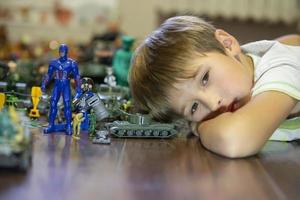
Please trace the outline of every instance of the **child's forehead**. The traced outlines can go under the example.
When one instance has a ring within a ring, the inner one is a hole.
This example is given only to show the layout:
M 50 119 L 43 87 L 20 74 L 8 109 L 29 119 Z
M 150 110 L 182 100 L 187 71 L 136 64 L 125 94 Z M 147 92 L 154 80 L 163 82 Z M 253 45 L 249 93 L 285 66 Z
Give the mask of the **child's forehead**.
M 194 79 L 199 73 L 203 67 L 204 66 L 200 63 L 197 63 L 195 60 L 195 63 L 192 63 L 188 64 L 182 68 L 182 74 L 181 72 L 179 78 L 178 76 L 175 83 L 177 83 L 186 82 L 187 80 Z

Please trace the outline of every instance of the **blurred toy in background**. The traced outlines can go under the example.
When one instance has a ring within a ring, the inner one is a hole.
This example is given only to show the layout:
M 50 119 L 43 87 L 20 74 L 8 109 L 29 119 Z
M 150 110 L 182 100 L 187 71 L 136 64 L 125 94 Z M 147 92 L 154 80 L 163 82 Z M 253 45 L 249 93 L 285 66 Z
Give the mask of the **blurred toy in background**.
M 21 113 L 17 113 L 14 107 L 10 106 L 8 109 L 4 109 L 0 114 L 0 167 L 18 167 L 20 170 L 25 171 L 30 167 L 32 155 L 32 142 L 31 135 L 28 128 L 24 124 L 25 116 Z
M 133 45 L 134 41 L 134 38 L 129 36 L 122 36 L 122 48 L 116 51 L 115 55 L 113 57 L 113 65 L 112 63 L 114 73 L 116 77 L 117 85 L 126 86 L 128 86 L 128 74 L 131 61 L 131 60 L 133 53 L 131 49 Z
M 93 113 L 98 121 L 105 119 L 109 114 L 104 105 L 97 94 L 92 91 L 93 87 L 94 87 L 94 83 L 92 79 L 87 77 L 83 77 L 81 81 L 81 85 L 82 93 L 79 97 L 73 101 L 73 105 L 75 106 L 76 110 L 77 113 L 81 113 L 83 114 L 82 118 L 84 118 L 84 119 L 81 124 L 81 130 L 85 130 L 83 131 L 89 130 L 90 126 L 90 120 L 89 116 L 90 116 L 90 118 Z
M 5 94 L 5 104 L 3 105 L 9 106 L 7 107 L 12 106 L 18 111 L 22 111 L 27 112 L 27 111 L 32 105 L 31 101 L 30 99 L 31 95 L 24 93 L 17 92 L 13 91 L 9 92 L 4 92 Z
M 106 70 L 107 68 L 107 74 L 104 79 L 104 84 L 105 82 L 108 86 L 113 87 L 117 85 L 116 81 L 116 77 L 113 75 L 113 71 L 111 67 L 107 67 Z
M 0 80 L 1 80 L 5 79 L 8 75 L 9 68 L 7 64 L 3 62 L 0 61 Z
M 15 86 L 17 82 L 20 82 L 20 75 L 17 70 L 17 63 L 14 61 L 9 61 L 8 64 L 9 68 L 9 72 L 7 77 L 8 81 L 8 91 L 15 90 L 14 86 Z
M 49 64 L 48 73 L 44 77 L 42 81 L 42 87 L 41 85 L 42 92 L 45 92 L 45 89 L 48 82 L 54 77 L 54 86 L 50 102 L 49 123 L 48 128 L 44 129 L 44 133 L 50 133 L 64 131 L 68 135 L 72 135 L 72 127 L 71 125 L 72 121 L 71 98 L 70 79 L 72 74 L 75 81 L 76 87 L 76 92 L 75 99 L 79 98 L 81 94 L 80 82 L 80 78 L 77 63 L 74 59 L 68 58 L 68 46 L 65 44 L 61 44 L 59 47 L 59 58 L 51 60 Z M 66 123 L 64 124 L 55 124 L 55 120 L 57 113 L 57 104 L 61 96 L 63 97 L 64 105 L 64 112 Z
M 38 104 L 40 100 L 41 95 L 42 97 L 42 92 L 40 87 L 39 87 L 33 86 L 35 87 L 32 87 L 31 91 L 31 95 L 33 107 L 30 111 L 29 116 L 29 117 L 34 118 L 39 118 L 40 116 L 39 110 L 37 108 Z
M 96 62 L 107 66 L 111 66 L 112 64 L 112 58 L 115 51 L 121 47 L 121 39 L 120 39 L 122 34 L 120 30 L 120 26 L 118 22 L 114 21 L 112 21 L 107 23 L 106 31 L 103 33 L 94 35 L 91 42 L 94 46 L 94 54 Z
M 34 87 L 33 86 L 31 95 L 26 93 L 27 91 L 27 85 L 24 83 L 17 83 L 15 87 L 17 91 L 11 90 L 13 91 L 6 91 L 6 87 L 2 88 L 1 87 L 5 85 L 6 82 L 0 82 L 0 89 L 4 89 L 4 91 L 0 93 L 0 112 L 3 107 L 7 107 L 12 106 L 18 111 L 22 111 L 26 112 L 33 107 L 35 110 L 30 111 L 33 112 L 37 112 L 35 113 L 29 113 L 30 118 L 31 117 L 35 117 L 32 115 L 37 115 L 36 118 L 39 117 L 37 108 L 41 95 L 41 91 L 40 87 Z
M 3 108 L 5 103 L 6 98 L 5 93 L 0 93 L 0 113 Z

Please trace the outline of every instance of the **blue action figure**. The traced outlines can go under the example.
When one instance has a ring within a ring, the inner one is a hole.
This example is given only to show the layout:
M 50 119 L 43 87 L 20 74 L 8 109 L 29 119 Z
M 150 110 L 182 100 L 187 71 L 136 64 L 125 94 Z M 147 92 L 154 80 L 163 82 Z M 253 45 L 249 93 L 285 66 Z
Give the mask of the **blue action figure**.
M 75 81 L 76 87 L 76 92 L 75 99 L 81 95 L 80 81 L 80 77 L 78 67 L 76 61 L 68 57 L 68 46 L 65 44 L 61 44 L 59 48 L 59 58 L 51 60 L 49 64 L 48 73 L 43 77 L 42 84 L 41 88 L 43 93 L 45 92 L 45 88 L 47 84 L 53 76 L 55 81 L 50 102 L 49 122 L 49 126 L 45 129 L 44 128 L 44 133 L 48 133 L 64 131 L 68 135 L 72 135 L 72 127 L 71 122 L 72 124 L 71 96 L 70 79 L 72 74 Z M 57 104 L 61 95 L 63 97 L 64 107 L 64 113 L 66 121 L 66 124 L 55 124 L 55 120 L 57 113 Z

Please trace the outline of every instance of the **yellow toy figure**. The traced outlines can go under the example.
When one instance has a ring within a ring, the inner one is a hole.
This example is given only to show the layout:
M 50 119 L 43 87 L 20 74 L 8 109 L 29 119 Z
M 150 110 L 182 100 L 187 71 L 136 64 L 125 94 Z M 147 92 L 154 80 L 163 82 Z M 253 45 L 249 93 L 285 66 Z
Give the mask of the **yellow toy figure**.
M 0 111 L 3 109 L 5 101 L 5 94 L 4 93 L 0 93 Z
M 40 117 L 39 110 L 37 108 L 41 95 L 42 97 L 42 92 L 40 87 L 38 87 L 34 86 L 33 88 L 32 86 L 31 92 L 33 107 L 30 111 L 29 116 L 29 117 L 36 118 Z
M 23 131 L 21 125 L 21 121 L 18 115 L 18 114 L 13 106 L 9 106 L 9 115 L 11 119 L 11 120 L 15 126 L 15 128 L 17 131 L 17 135 L 15 137 L 15 141 L 14 141 L 16 144 L 22 142 L 24 140 L 24 136 Z
M 73 119 L 73 133 L 72 138 L 79 140 L 80 138 L 80 132 L 81 122 L 84 121 L 85 118 L 83 117 L 83 113 L 79 113 L 75 115 Z
M 125 112 L 129 112 L 130 108 L 132 107 L 132 105 L 131 101 L 127 101 L 126 103 L 122 104 L 122 107 Z

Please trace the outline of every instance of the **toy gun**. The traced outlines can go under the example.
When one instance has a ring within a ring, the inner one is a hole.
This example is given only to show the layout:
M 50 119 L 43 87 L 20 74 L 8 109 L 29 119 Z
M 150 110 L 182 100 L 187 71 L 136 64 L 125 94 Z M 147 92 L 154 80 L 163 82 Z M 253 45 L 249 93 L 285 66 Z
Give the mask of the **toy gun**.
M 83 109 L 87 110 L 92 108 L 95 114 L 97 119 L 100 120 L 107 118 L 109 116 L 109 112 L 107 110 L 105 106 L 102 102 L 98 95 L 94 93 L 91 94 L 93 95 L 89 97 L 85 100 L 86 104 L 86 108 Z M 78 106 L 83 99 L 83 98 L 87 92 L 84 92 L 79 98 L 74 100 L 73 103 L 76 106 Z
M 85 92 L 81 94 L 83 95 L 80 95 L 80 97 L 73 100 L 72 103 L 75 107 L 77 107 L 82 99 L 88 92 L 88 91 Z

